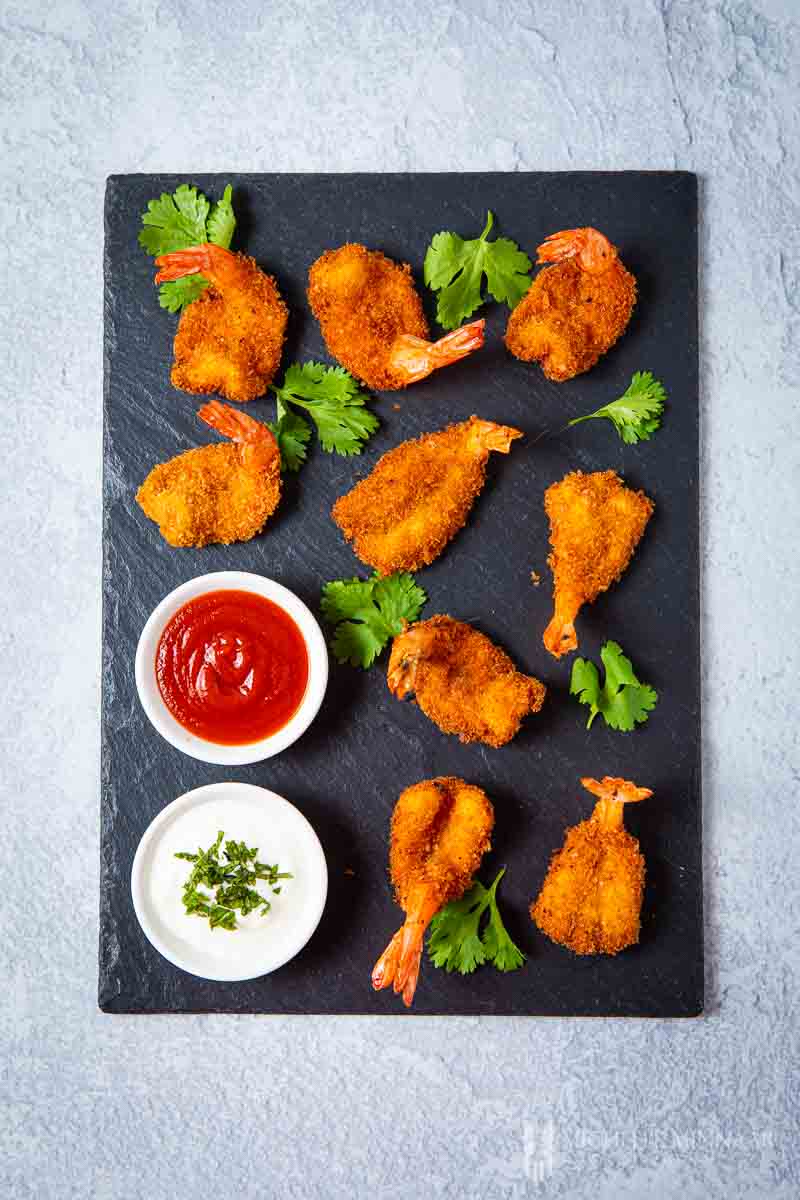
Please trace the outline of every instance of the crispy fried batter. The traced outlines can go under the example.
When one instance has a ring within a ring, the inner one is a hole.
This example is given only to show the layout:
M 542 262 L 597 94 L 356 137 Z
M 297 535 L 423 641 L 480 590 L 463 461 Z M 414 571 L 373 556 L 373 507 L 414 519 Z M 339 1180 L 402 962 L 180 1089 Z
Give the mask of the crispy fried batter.
M 636 300 L 636 280 L 621 263 L 615 247 L 597 231 L 588 228 L 556 234 L 539 248 L 539 262 L 555 262 L 538 273 L 525 297 L 510 315 L 505 338 L 508 349 L 520 360 L 540 362 L 545 376 L 553 381 L 563 381 L 589 370 L 613 345 L 627 328 Z
M 601 781 L 582 779 L 582 784 L 600 798 L 590 818 L 567 830 L 564 846 L 553 854 L 541 892 L 530 910 L 532 919 L 548 937 L 581 955 L 599 953 L 614 954 L 638 941 L 645 872 L 645 862 L 636 839 L 626 832 L 622 825 L 624 803 L 649 797 L 653 793 L 621 779 L 606 777 Z
M 517 671 L 511 659 L 487 637 L 467 624 L 446 615 L 438 615 L 412 625 L 393 641 L 387 677 L 390 689 L 400 700 L 412 692 L 420 708 L 445 733 L 457 734 L 462 742 L 480 741 L 494 747 L 503 746 L 515 736 L 524 717 L 541 709 L 547 689 L 540 681 Z
M 200 410 L 201 418 L 228 437 L 234 438 L 237 444 L 214 444 L 190 450 L 154 467 L 138 490 L 136 499 L 147 516 L 158 524 L 162 535 L 171 546 L 180 547 L 246 541 L 258 534 L 279 503 L 281 491 L 280 456 L 274 437 L 266 426 L 215 401 Z
M 547 560 L 554 576 L 555 613 L 544 635 L 544 645 L 556 658 L 578 647 L 574 621 L 582 605 L 592 602 L 623 574 L 640 540 L 655 506 L 643 491 L 635 491 L 625 486 L 614 470 L 586 474 L 579 471 L 570 473 L 559 482 L 549 487 L 545 494 L 545 508 L 550 520 L 552 553 Z
M 483 344 L 483 321 L 474 322 L 432 343 L 428 341 L 429 330 L 408 264 L 399 265 L 380 252 L 367 250 L 362 244 L 348 243 L 335 250 L 326 251 L 312 266 L 309 273 L 308 299 L 312 310 L 319 321 L 328 350 L 347 370 L 375 390 L 397 390 L 470 353 Z
M 390 870 L 397 902 L 406 913 L 406 920 L 377 963 L 372 976 L 373 988 L 380 989 L 393 984 L 395 993 L 402 993 L 405 1004 L 410 1005 L 417 984 L 424 933 L 433 915 L 449 901 L 460 898 L 468 889 L 483 856 L 489 848 L 494 821 L 494 808 L 483 790 L 455 777 L 441 777 L 415 784 L 404 791 L 396 804 L 391 823 Z
M 484 486 L 488 456 L 492 449 L 507 454 L 511 441 L 522 434 L 517 430 L 472 417 L 467 421 L 404 443 L 385 454 L 367 477 L 336 502 L 331 514 L 361 560 L 385 576 L 399 570 L 416 570 L 432 562 L 465 523 L 474 502 Z
M 184 309 L 174 341 L 174 363 L 170 377 L 175 387 L 194 394 L 218 393 L 233 401 L 249 401 L 265 393 L 279 366 L 289 311 L 281 297 L 274 279 L 261 271 L 252 258 L 242 254 L 234 254 L 210 243 L 159 257 L 157 264 L 163 267 L 157 279 L 175 278 L 201 271 L 212 284 L 199 298 Z

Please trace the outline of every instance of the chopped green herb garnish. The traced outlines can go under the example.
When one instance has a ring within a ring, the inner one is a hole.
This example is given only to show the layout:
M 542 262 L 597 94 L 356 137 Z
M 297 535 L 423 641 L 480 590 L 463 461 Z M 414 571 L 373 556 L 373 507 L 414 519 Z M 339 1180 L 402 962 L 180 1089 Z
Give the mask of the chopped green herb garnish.
M 174 857 L 193 863 L 193 868 L 183 888 L 183 903 L 187 914 L 200 916 L 208 920 L 211 928 L 222 928 L 232 931 L 237 929 L 236 911 L 245 916 L 259 909 L 264 916 L 271 907 L 270 901 L 253 886 L 259 880 L 265 881 L 275 895 L 280 894 L 280 881 L 293 878 L 290 873 L 280 871 L 278 864 L 266 864 L 258 860 L 258 848 L 230 839 L 224 844 L 224 861 L 220 861 L 220 851 L 225 831 L 219 831 L 216 842 L 207 850 L 198 849 L 197 853 L 177 852 Z

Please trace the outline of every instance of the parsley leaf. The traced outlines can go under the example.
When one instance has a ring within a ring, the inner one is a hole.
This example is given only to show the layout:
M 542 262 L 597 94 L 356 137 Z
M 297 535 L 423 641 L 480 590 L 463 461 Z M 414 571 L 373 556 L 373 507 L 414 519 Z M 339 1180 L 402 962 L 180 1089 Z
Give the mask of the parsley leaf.
M 365 581 L 355 579 L 330 582 L 323 586 L 321 604 L 323 616 L 335 628 L 332 641 L 332 650 L 338 662 L 369 668 L 389 639 L 401 633 L 406 623 L 416 620 L 427 598 L 425 592 L 416 584 L 412 575 L 405 571 L 383 578 L 375 576 Z
M 151 200 L 142 216 L 143 227 L 138 238 L 140 244 L 152 257 L 210 241 L 227 249 L 230 245 L 236 223 L 232 205 L 232 186 L 227 185 L 220 200 L 212 207 L 207 198 L 194 187 L 182 183 L 172 196 L 164 192 L 157 200 Z M 208 286 L 208 281 L 200 273 L 161 283 L 159 290 L 159 305 L 171 312 L 178 312 L 186 305 L 197 299 Z
M 567 427 L 595 418 L 606 418 L 612 421 L 622 441 L 627 444 L 634 444 L 641 440 L 648 440 L 660 426 L 666 395 L 663 385 L 648 371 L 635 373 L 628 388 L 622 397 L 590 414 L 570 421 Z
M 437 293 L 437 320 L 445 329 L 454 329 L 463 323 L 483 302 L 482 281 L 485 273 L 488 292 L 499 302 L 515 307 L 529 288 L 531 261 L 514 242 L 506 238 L 499 238 L 492 242 L 486 240 L 495 220 L 489 210 L 485 227 L 479 239 L 465 240 L 455 233 L 443 231 L 433 236 L 424 261 L 424 278 L 427 285 Z
M 237 909 L 245 916 L 259 908 L 264 916 L 271 909 L 271 902 L 252 885 L 263 879 L 275 895 L 281 893 L 280 880 L 293 878 L 291 874 L 279 871 L 279 866 L 263 863 L 258 860 L 258 848 L 230 839 L 225 843 L 224 862 L 220 861 L 219 854 L 225 832 L 220 830 L 214 844 L 205 851 L 200 847 L 195 855 L 189 852 L 177 852 L 173 857 L 193 863 L 193 868 L 183 888 L 183 904 L 187 914 L 200 916 L 207 919 L 211 928 L 223 928 L 230 931 L 237 930 L 236 913 Z
M 312 361 L 301 365 L 295 363 L 286 370 L 282 387 L 272 386 L 272 390 L 288 412 L 287 405 L 296 405 L 305 409 L 315 424 L 323 450 L 344 455 L 360 454 L 364 443 L 379 426 L 378 418 L 365 406 L 367 398 L 356 379 L 341 367 L 328 367 Z
M 629 659 L 625 657 L 619 644 L 608 640 L 601 649 L 601 657 L 605 670 L 605 681 L 601 688 L 597 666 L 590 661 L 578 658 L 573 665 L 570 687 L 570 693 L 578 696 L 579 702 L 591 708 L 586 728 L 590 728 L 596 716 L 600 713 L 609 727 L 621 731 L 632 731 L 636 724 L 644 722 L 657 703 L 658 694 L 653 688 L 638 681 Z
M 307 452 L 306 448 L 311 436 L 311 428 L 305 419 L 286 406 L 280 396 L 277 401 L 277 422 L 267 424 L 278 442 L 283 469 L 295 472 L 299 470 L 306 458 Z
M 473 972 L 477 966 L 491 962 L 499 970 L 504 972 L 516 970 L 524 964 L 524 956 L 509 936 L 500 916 L 496 898 L 498 885 L 505 872 L 503 867 L 487 890 L 477 879 L 470 890 L 460 899 L 449 903 L 436 914 L 431 921 L 428 948 L 429 955 L 435 966 L 465 974 Z M 480 934 L 481 921 L 488 910 L 488 922 Z

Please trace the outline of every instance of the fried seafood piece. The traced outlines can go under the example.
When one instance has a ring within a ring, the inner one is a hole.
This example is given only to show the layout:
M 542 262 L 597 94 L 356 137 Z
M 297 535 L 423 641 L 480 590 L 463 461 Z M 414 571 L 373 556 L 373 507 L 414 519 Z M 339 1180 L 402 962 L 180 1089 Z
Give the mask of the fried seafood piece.
M 195 394 L 219 393 L 232 401 L 249 401 L 265 393 L 279 366 L 289 311 L 281 297 L 274 279 L 261 271 L 251 257 L 231 252 L 211 242 L 161 255 L 156 259 L 158 283 L 201 272 L 212 285 L 183 310 L 174 342 L 174 361 L 170 379 L 176 388 Z
M 578 647 L 574 621 L 582 605 L 592 602 L 624 573 L 654 509 L 654 504 L 643 491 L 635 491 L 625 486 L 614 470 L 587 474 L 579 471 L 570 473 L 545 491 L 545 509 L 549 518 L 552 552 L 547 560 L 554 577 L 554 615 L 543 635 L 544 646 L 557 658 Z
M 372 974 L 372 985 L 377 991 L 393 984 L 394 992 L 401 995 L 406 1006 L 411 1005 L 418 978 L 425 931 L 433 916 L 447 903 L 460 898 L 469 888 L 483 856 L 489 848 L 494 821 L 493 806 L 483 790 L 455 777 L 441 777 L 417 783 L 406 789 L 398 799 L 391 822 L 390 871 L 397 903 L 405 912 L 406 920 L 377 962 Z
M 202 407 L 198 414 L 204 422 L 234 442 L 213 444 L 190 450 L 154 467 L 138 490 L 136 499 L 147 516 L 158 524 L 162 537 L 174 547 L 202 547 L 210 543 L 227 543 L 249 540 L 260 531 L 279 503 L 281 491 L 281 459 L 275 438 L 267 427 L 246 414 L 214 400 Z
M 350 243 L 326 252 L 310 267 L 308 294 L 311 309 L 319 321 L 328 350 L 348 371 L 374 390 L 398 390 L 469 354 L 483 345 L 485 321 L 481 319 L 466 325 L 433 342 L 428 341 L 429 330 L 409 266 L 397 264 L 378 251 L 371 251 L 359 244 Z
M 400 700 L 413 692 L 420 708 L 444 733 L 457 734 L 462 742 L 480 741 L 494 747 L 501 747 L 515 736 L 524 717 L 541 709 L 547 688 L 538 680 L 518 672 L 511 659 L 487 637 L 467 624 L 446 615 L 438 615 L 410 626 L 394 639 L 389 663 L 387 679 L 390 690 Z
M 581 779 L 582 785 L 599 799 L 590 818 L 568 829 L 563 847 L 554 853 L 540 894 L 530 909 L 532 919 L 547 936 L 580 955 L 601 953 L 614 954 L 638 941 L 646 863 L 639 850 L 639 842 L 623 828 L 623 805 L 650 797 L 653 791 L 619 778 L 605 777 L 600 781 L 590 778 Z
M 399 570 L 413 571 L 431 563 L 462 527 L 485 482 L 487 460 L 491 451 L 508 454 L 512 440 L 522 436 L 521 431 L 471 416 L 471 420 L 404 442 L 383 456 L 367 477 L 335 503 L 331 514 L 360 559 L 384 576 Z
M 596 229 L 585 227 L 553 233 L 538 249 L 538 264 L 555 264 L 540 272 L 522 300 L 510 315 L 505 338 L 508 349 L 520 360 L 540 362 L 545 376 L 554 381 L 564 381 L 589 370 L 626 330 L 636 301 L 636 280 L 620 261 L 617 249 Z

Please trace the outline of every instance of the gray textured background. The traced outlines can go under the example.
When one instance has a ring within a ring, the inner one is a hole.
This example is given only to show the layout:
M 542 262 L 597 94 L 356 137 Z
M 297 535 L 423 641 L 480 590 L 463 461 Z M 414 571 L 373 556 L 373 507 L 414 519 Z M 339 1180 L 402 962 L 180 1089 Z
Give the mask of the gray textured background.
M 76 2 L 0 5 L 0 227 L 4 577 L 2 592 L 3 771 L 0 1180 L 2 1197 L 186 1197 L 218 1191 L 235 1196 L 401 1196 L 718 1197 L 794 1197 L 798 1195 L 797 876 L 798 477 L 797 420 L 800 320 L 798 245 L 798 18 L 795 0 L 727 3 L 656 2 L 229 4 Z M 702 352 L 708 1016 L 695 1022 L 184 1017 L 110 1018 L 96 1012 L 102 200 L 105 175 L 118 171 L 651 168 L 692 168 L 703 175 Z

